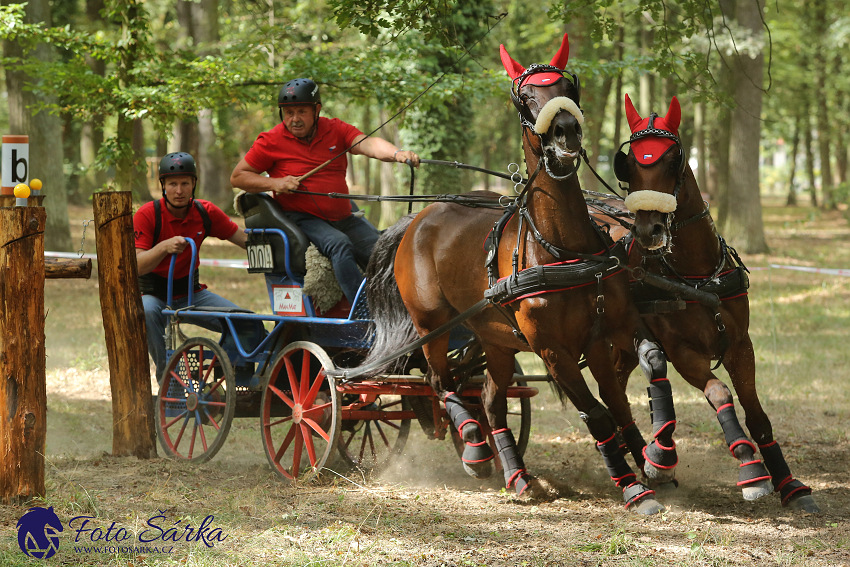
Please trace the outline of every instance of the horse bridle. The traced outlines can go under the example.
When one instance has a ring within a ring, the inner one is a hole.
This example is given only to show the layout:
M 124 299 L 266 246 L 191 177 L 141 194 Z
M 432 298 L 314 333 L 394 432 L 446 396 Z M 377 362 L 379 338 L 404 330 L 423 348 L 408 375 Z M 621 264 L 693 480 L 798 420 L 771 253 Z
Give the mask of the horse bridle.
M 572 172 L 563 176 L 556 175 L 550 169 L 546 153 L 543 149 L 543 135 L 535 130 L 535 120 L 528 105 L 520 96 L 519 91 L 524 81 L 531 76 L 542 73 L 552 73 L 559 74 L 561 78 L 546 86 L 553 86 L 563 79 L 570 80 L 576 93 L 575 99 L 571 99 L 580 110 L 580 101 L 581 89 L 580 82 L 576 74 L 548 64 L 531 64 L 522 74 L 513 79 L 510 93 L 513 104 L 518 111 L 524 137 L 530 131 L 537 136 L 541 149 L 540 155 L 548 175 L 554 179 L 559 181 L 569 178 L 577 172 L 581 162 L 579 158 L 578 164 Z M 529 186 L 533 176 L 525 186 Z

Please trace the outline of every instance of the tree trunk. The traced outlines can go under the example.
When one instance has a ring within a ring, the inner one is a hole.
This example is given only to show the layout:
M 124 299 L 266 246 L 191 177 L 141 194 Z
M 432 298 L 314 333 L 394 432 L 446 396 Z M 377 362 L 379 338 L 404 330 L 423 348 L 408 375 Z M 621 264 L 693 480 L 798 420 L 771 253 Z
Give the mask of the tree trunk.
M 733 99 L 738 103 L 733 112 L 730 135 L 729 158 L 729 191 L 730 205 L 724 224 L 724 235 L 731 244 L 746 254 L 763 253 L 768 250 L 764 235 L 759 186 L 759 159 L 764 55 L 761 53 L 753 59 L 746 55 L 732 57 Z M 750 0 L 738 0 L 737 11 L 737 22 L 743 28 L 751 30 L 754 39 L 761 38 L 763 30 L 761 16 L 762 0 L 755 3 Z
M 44 458 L 46 437 L 46 387 L 44 317 L 44 247 L 45 209 L 33 207 L 0 208 L 0 303 L 3 307 L 0 311 L 0 367 L 2 374 L 0 381 L 0 492 L 0 504 L 22 505 L 34 498 L 45 496 Z
M 813 143 L 812 129 L 809 118 L 810 112 L 809 94 L 807 91 L 803 97 L 802 121 L 804 129 L 804 146 L 806 162 L 806 171 L 810 189 L 810 201 L 812 206 L 818 207 L 818 201 L 816 183 L 814 159 L 814 155 L 812 147 Z
M 697 172 L 697 179 L 698 185 L 701 191 L 708 191 L 708 163 L 705 136 L 705 128 L 704 119 L 706 107 L 704 102 L 700 102 L 696 106 L 695 110 L 694 129 L 695 147 L 696 145 L 698 167 Z
M 395 163 L 381 162 L 380 167 L 380 173 L 381 195 L 398 195 L 398 183 L 395 176 L 395 172 L 398 166 Z M 381 215 L 379 228 L 385 228 L 395 223 L 401 215 L 402 209 L 402 205 L 387 201 L 381 202 Z M 398 146 L 397 139 L 397 130 L 391 122 L 382 129 L 382 137 L 394 143 Z M 382 108 L 379 113 L 379 118 L 380 123 L 384 123 L 387 119 L 386 110 Z M 404 211 L 406 214 L 406 207 Z
M 800 137 L 800 128 L 802 120 L 798 112 L 795 119 L 794 131 L 792 137 L 792 147 L 790 155 L 790 159 L 791 163 L 788 181 L 788 193 L 786 201 L 787 206 L 797 206 L 797 199 L 795 183 L 796 165 L 796 158 L 798 150 Z
M 623 84 L 623 70 L 621 69 L 617 74 L 615 85 L 615 94 L 614 107 L 615 113 L 614 142 L 613 146 L 618 146 L 621 142 L 622 119 L 624 111 L 624 98 L 622 90 Z M 616 50 L 616 61 L 623 61 L 625 45 L 625 26 L 621 25 L 619 29 Z M 612 168 L 614 164 L 609 164 Z
M 827 34 L 827 13 L 826 0 L 813 0 L 810 5 L 813 21 L 815 41 L 823 43 L 815 48 L 814 56 L 815 78 L 817 86 L 813 93 L 815 98 L 817 121 L 818 143 L 821 171 L 822 206 L 827 209 L 834 209 L 836 205 L 834 195 L 834 187 L 830 159 L 830 116 L 828 111 L 827 90 L 827 67 L 825 53 L 827 48 L 825 41 Z
M 844 111 L 833 114 L 835 129 L 835 146 L 834 150 L 839 185 L 847 182 L 848 164 L 848 152 L 845 144 L 847 125 L 848 98 L 844 89 L 839 88 L 833 90 L 835 99 L 832 106 L 837 109 L 841 109 Z M 834 58 L 834 66 L 833 77 L 838 77 L 842 76 L 842 63 L 841 50 Z
M 104 140 L 103 129 L 104 116 L 99 116 L 83 125 L 81 136 L 80 158 L 82 164 L 86 171 L 81 192 L 87 198 L 96 190 L 103 189 L 107 182 L 107 172 L 93 166 Z M 103 19 L 101 12 L 104 8 L 104 0 L 86 0 L 86 13 L 90 22 L 96 25 L 102 25 Z M 93 73 L 103 76 L 105 72 L 105 60 L 87 57 L 87 62 Z
M 32 109 L 37 103 L 55 103 L 55 97 L 38 96 L 25 88 L 38 82 L 25 73 L 6 66 L 5 72 L 9 106 L 9 134 L 28 135 L 30 147 L 29 179 L 40 178 L 44 185 L 42 191 L 45 196 L 44 204 L 47 214 L 44 243 L 48 250 L 71 251 L 72 247 L 68 217 L 67 196 L 63 166 L 62 123 L 60 116 L 50 114 L 46 109 L 32 115 Z M 43 23 L 47 26 L 51 26 L 50 7 L 48 0 L 32 0 L 26 6 L 25 22 L 30 23 Z M 40 44 L 29 54 L 44 62 L 55 58 L 54 50 L 46 44 Z M 5 57 L 23 57 L 23 50 L 15 41 L 3 40 Z M 11 0 L 3 0 L 4 5 L 13 4 Z
M 134 456 L 145 459 L 156 456 L 154 413 L 150 380 L 144 312 L 138 285 L 138 276 L 134 245 L 131 192 L 99 192 L 94 194 L 93 207 L 96 231 L 99 291 L 109 364 L 113 414 L 113 456 Z
M 139 202 L 147 202 L 153 199 L 150 193 L 147 182 L 147 168 L 145 156 L 145 138 L 143 122 L 141 119 L 135 119 L 132 124 L 133 131 L 132 146 L 132 150 L 135 170 L 132 177 L 133 193 L 135 199 Z

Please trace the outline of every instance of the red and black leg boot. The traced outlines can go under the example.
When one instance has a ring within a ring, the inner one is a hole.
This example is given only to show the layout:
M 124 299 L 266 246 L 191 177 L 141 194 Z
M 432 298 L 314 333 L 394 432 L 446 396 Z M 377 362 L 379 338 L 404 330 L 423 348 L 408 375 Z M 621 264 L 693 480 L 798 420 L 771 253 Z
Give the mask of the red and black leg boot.
M 755 457 L 756 447 L 747 437 L 737 417 L 733 403 L 728 403 L 719 407 L 717 411 L 717 418 L 724 433 L 725 439 L 732 455 L 740 461 L 739 468 L 739 475 L 737 485 L 741 487 L 744 499 L 749 501 L 755 500 L 772 492 L 771 476 L 761 461 Z
M 636 475 L 626 462 L 615 434 L 616 428 L 613 418 L 608 410 L 602 404 L 598 404 L 589 413 L 579 412 L 580 417 L 586 424 L 591 434 L 597 441 L 597 448 L 602 456 L 609 474 L 616 485 L 622 489 L 626 508 L 645 515 L 655 514 L 666 509 L 655 498 L 655 492 L 638 481 Z
M 800 510 L 810 513 L 820 513 L 820 509 L 813 498 L 811 489 L 800 481 L 794 478 L 777 442 L 775 440 L 768 443 L 758 445 L 766 466 L 772 477 L 772 481 L 776 491 L 780 493 L 782 505 L 796 510 Z
M 472 416 L 464 406 L 459 396 L 452 391 L 443 399 L 448 415 L 466 445 L 461 457 L 464 469 L 470 476 L 481 479 L 489 478 L 492 474 L 493 467 L 491 462 L 494 458 L 493 452 L 482 433 L 480 424 Z
M 645 461 L 643 469 L 646 476 L 653 484 L 662 484 L 674 481 L 676 467 L 678 463 L 678 457 L 672 435 L 675 430 L 676 418 L 670 382 L 667 378 L 667 364 L 666 357 L 658 345 L 652 341 L 644 340 L 638 347 L 638 356 L 641 368 L 649 382 L 648 392 L 653 430 L 653 439 L 642 451 Z
M 527 472 L 522 457 L 519 453 L 511 430 L 506 428 L 498 430 L 492 432 L 493 439 L 503 468 L 505 480 L 506 488 L 510 489 L 514 486 L 517 496 L 522 495 L 530 485 L 532 478 Z

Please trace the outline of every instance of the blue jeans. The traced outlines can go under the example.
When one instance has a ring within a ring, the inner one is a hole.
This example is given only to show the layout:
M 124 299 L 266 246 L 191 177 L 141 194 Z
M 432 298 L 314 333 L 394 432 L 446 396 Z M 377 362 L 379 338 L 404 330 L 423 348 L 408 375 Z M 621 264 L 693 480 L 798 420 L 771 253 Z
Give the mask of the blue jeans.
M 331 260 L 336 278 L 349 302 L 353 304 L 358 290 L 364 278 L 360 268 L 365 269 L 374 246 L 379 236 L 377 229 L 365 218 L 351 215 L 339 221 L 327 221 L 307 213 L 285 211 L 284 215 L 297 224 L 311 242 L 317 247 L 320 252 Z
M 166 316 L 161 313 L 166 306 L 164 301 L 152 295 L 141 295 L 145 312 L 148 351 L 156 366 L 156 378 L 160 382 L 167 363 L 165 337 Z M 234 320 L 234 325 L 244 348 L 249 352 L 261 341 L 265 333 L 261 321 L 240 321 Z M 193 305 L 200 307 L 231 308 L 239 308 L 237 305 L 206 289 L 194 293 Z M 222 325 L 220 319 L 213 316 L 207 317 L 192 317 L 189 322 L 215 332 L 222 332 Z M 188 296 L 173 300 L 173 309 L 180 309 L 188 306 Z

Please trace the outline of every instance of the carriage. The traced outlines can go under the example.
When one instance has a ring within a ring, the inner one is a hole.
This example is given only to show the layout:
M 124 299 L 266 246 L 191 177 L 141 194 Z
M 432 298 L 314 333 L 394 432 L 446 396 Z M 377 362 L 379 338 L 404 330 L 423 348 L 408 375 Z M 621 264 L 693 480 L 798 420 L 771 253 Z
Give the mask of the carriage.
M 165 338 L 169 357 L 156 400 L 156 429 L 163 450 L 172 458 L 201 463 L 212 459 L 224 444 L 234 418 L 260 418 L 262 443 L 270 465 L 280 477 L 291 482 L 303 481 L 320 472 L 329 461 L 373 473 L 382 469 L 405 448 L 412 421 L 417 420 L 428 437 L 443 439 L 448 432 L 460 452 L 464 445 L 423 375 L 427 366 L 420 350 L 400 361 L 398 373 L 377 376 L 366 381 L 344 381 L 330 375 L 329 370 L 358 365 L 374 337 L 363 283 L 352 306 L 344 299 L 323 314 L 303 292 L 305 253 L 310 243 L 297 226 L 284 216 L 278 204 L 267 194 L 241 194 L 239 199 L 246 223 L 248 272 L 264 276 L 273 314 L 266 315 L 240 310 L 225 311 L 192 306 L 191 291 L 187 309 L 163 311 L 169 319 Z M 460 326 L 450 333 L 454 375 L 463 386 L 458 392 L 489 434 L 486 416 L 481 410 L 480 399 L 486 361 L 474 335 Z M 514 385 L 509 389 L 510 417 L 521 453 L 527 445 L 531 420 L 530 400 L 538 391 L 527 382 L 546 380 L 547 376 L 524 376 L 517 366 Z M 216 317 L 224 328 L 219 341 L 182 335 L 181 323 L 191 323 L 201 317 Z M 251 320 L 274 325 L 260 344 L 251 349 L 236 333 L 236 324 Z M 193 266 L 198 250 L 190 241 Z M 172 291 L 169 284 L 167 305 L 171 305 Z

